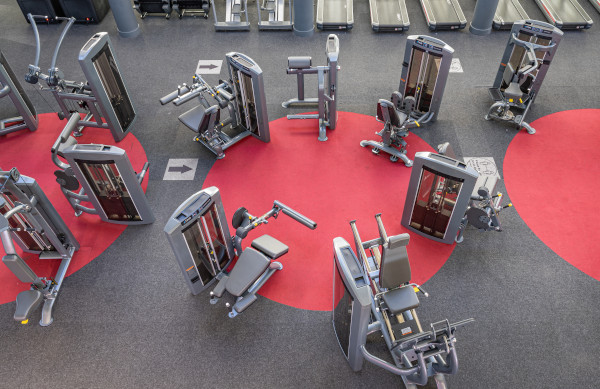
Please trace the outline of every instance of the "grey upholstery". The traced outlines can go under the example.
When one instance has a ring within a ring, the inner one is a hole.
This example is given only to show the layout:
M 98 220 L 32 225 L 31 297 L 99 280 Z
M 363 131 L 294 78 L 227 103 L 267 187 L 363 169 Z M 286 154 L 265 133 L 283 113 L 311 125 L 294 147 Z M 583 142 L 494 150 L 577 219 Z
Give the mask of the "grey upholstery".
M 215 121 L 220 121 L 220 112 L 218 106 L 214 105 L 208 108 L 204 108 L 201 104 L 195 107 L 179 116 L 179 120 L 189 128 L 196 132 L 202 133 L 208 129 L 211 124 L 215 124 L 209 122 L 212 114 L 216 112 L 216 116 Z
M 523 93 L 518 83 L 514 82 L 511 82 L 507 88 L 505 90 L 505 96 L 510 99 L 517 100 L 523 97 Z
M 35 273 L 26 263 L 21 257 L 16 254 L 8 254 L 10 255 L 5 255 L 2 259 L 3 262 L 9 269 L 21 282 L 30 284 L 34 283 L 39 284 L 37 275 Z
M 252 242 L 251 246 L 264 254 L 268 257 L 272 259 L 276 259 L 287 253 L 289 249 L 289 247 L 283 243 L 274 238 L 269 235 L 265 234 Z
M 259 252 L 251 248 L 246 248 L 242 253 L 234 267 L 230 273 L 225 287 L 228 292 L 234 296 L 239 297 L 265 272 L 271 262 L 270 259 Z
M 404 287 L 387 292 L 382 295 L 383 300 L 391 312 L 392 314 L 396 315 L 401 313 L 418 307 L 419 305 L 419 301 L 415 291 L 412 286 L 406 286 Z
M 43 300 L 43 296 L 41 292 L 36 290 L 29 290 L 21 292 L 17 295 L 16 302 L 16 308 L 14 318 L 17 321 L 22 321 L 27 319 L 31 311 L 37 307 Z
M 307 56 L 291 56 L 293 57 L 288 57 L 288 67 L 292 69 L 305 69 L 310 68 L 312 60 L 312 58 Z
M 411 270 L 406 248 L 410 237 L 408 233 L 398 235 L 389 237 L 387 243 L 383 245 L 382 261 L 379 276 L 379 283 L 381 287 L 387 289 L 394 288 L 411 281 Z
M 225 290 L 226 285 L 229 278 L 229 276 L 228 275 L 224 275 L 219 282 L 212 292 L 212 295 L 218 298 L 222 297 L 223 294 Z

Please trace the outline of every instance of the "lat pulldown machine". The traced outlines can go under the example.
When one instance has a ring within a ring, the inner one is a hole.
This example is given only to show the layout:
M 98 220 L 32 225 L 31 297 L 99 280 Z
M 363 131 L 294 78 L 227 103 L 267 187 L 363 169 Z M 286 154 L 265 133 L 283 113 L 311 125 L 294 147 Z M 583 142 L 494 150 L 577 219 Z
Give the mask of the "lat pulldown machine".
M 316 223 L 292 209 L 277 201 L 273 202 L 273 208 L 260 217 L 251 215 L 243 206 L 233 214 L 232 225 L 236 230 L 234 237 L 230 235 L 219 190 L 215 187 L 209 187 L 195 194 L 181 204 L 169 219 L 164 229 L 187 284 L 192 294 L 196 295 L 211 286 L 214 282 L 218 282 L 211 294 L 211 303 L 216 304 L 226 291 L 235 298 L 235 304 L 225 304 L 230 310 L 229 317 L 233 318 L 246 309 L 257 300 L 256 293 L 275 272 L 283 268 L 282 264 L 276 260 L 288 252 L 288 246 L 268 235 L 263 235 L 253 241 L 250 247 L 242 249 L 242 240 L 247 237 L 249 232 L 262 224 L 267 224 L 269 218 L 276 218 L 282 213 L 311 229 L 316 229 Z M 239 258 L 230 272 L 226 271 L 236 254 Z
M 406 46 L 399 90 L 392 94 L 392 102 L 381 98 L 378 102 L 376 120 L 384 123 L 384 128 L 376 134 L 381 137 L 382 141 L 364 140 L 359 143 L 363 147 L 372 146 L 372 153 L 378 155 L 382 150 L 390 155 L 390 161 L 395 162 L 401 159 L 408 168 L 414 163 L 407 157 L 406 152 L 407 143 L 404 139 L 409 133 L 409 129 L 417 127 L 429 122 L 434 122 L 437 118 L 454 51 L 451 47 L 442 41 L 433 37 L 412 35 L 407 38 Z
M 52 310 L 74 252 L 79 250 L 80 245 L 35 180 L 19 174 L 15 167 L 10 172 L 0 171 L 0 238 L 6 254 L 1 260 L 21 282 L 32 284 L 31 288 L 18 294 L 16 300 L 15 320 L 27 325 L 30 313 L 43 302 L 40 326 L 49 326 L 53 321 Z M 37 254 L 40 260 L 61 259 L 57 274 L 52 278 L 39 277 L 16 252 L 14 242 L 25 252 Z
M 38 124 L 38 120 L 35 108 L 26 94 L 11 68 L 3 53 L 0 50 L 0 99 L 4 97 L 8 96 L 16 108 L 20 116 L 0 120 L 0 136 L 25 129 L 32 131 L 36 131 Z
M 39 79 L 46 81 L 48 88 L 52 93 L 60 108 L 58 115 L 61 120 L 70 117 L 72 112 L 80 112 L 85 113 L 85 117 L 80 120 L 76 135 L 85 127 L 108 128 L 117 142 L 123 139 L 132 127 L 136 114 L 121 76 L 108 34 L 104 32 L 97 33 L 84 45 L 79 54 L 79 62 L 87 81 L 79 82 L 65 80 L 62 72 L 56 65 L 60 47 L 71 25 L 75 22 L 75 18 L 58 18 L 68 21 L 61 34 L 54 51 L 51 64 L 47 75 L 41 72 L 39 66 L 40 53 L 41 47 L 39 34 L 35 19 L 46 18 L 42 16 L 27 14 L 34 31 L 36 43 L 36 57 L 33 65 L 29 65 L 28 72 L 24 79 L 29 83 L 38 85 Z
M 282 103 L 283 108 L 296 107 L 305 107 L 318 106 L 318 114 L 299 114 L 287 115 L 288 119 L 319 119 L 319 134 L 318 141 L 327 141 L 326 129 L 328 128 L 332 130 L 336 128 L 337 120 L 337 102 L 336 98 L 337 88 L 337 73 L 340 68 L 338 65 L 339 49 L 339 40 L 336 34 L 329 34 L 326 45 L 327 65 L 312 67 L 312 58 L 308 56 L 300 56 L 288 57 L 288 65 L 287 74 L 297 74 L 297 79 L 298 97 Z M 318 74 L 318 98 L 304 98 L 304 74 Z
M 127 155 L 124 150 L 114 146 L 90 144 L 78 145 L 76 139 L 70 135 L 76 130 L 79 122 L 79 113 L 74 113 L 55 142 L 51 150 L 53 163 L 60 169 L 54 172 L 63 193 L 74 210 L 76 216 L 80 216 L 83 212 L 97 215 L 104 221 L 116 224 L 125 224 L 129 225 L 153 223 L 155 219 L 141 185 L 149 166 L 149 162 L 145 163 L 140 173 L 136 174 Z M 83 206 L 81 202 L 90 202 L 92 207 Z M 68 163 L 61 161 L 59 156 L 65 159 Z
M 493 86 L 489 91 L 491 97 L 495 102 L 490 108 L 484 119 L 489 120 L 494 120 L 506 122 L 520 128 L 525 128 L 529 134 L 534 134 L 535 130 L 524 120 L 537 95 L 563 35 L 562 31 L 547 23 L 530 20 L 514 22 L 509 40 L 502 58 Z M 522 114 L 515 114 L 512 109 L 518 110 Z
M 184 84 L 175 91 L 159 99 L 162 105 L 172 102 L 176 107 L 198 97 L 201 104 L 179 116 L 179 120 L 198 135 L 193 138 L 204 145 L 220 159 L 225 156 L 225 150 L 242 139 L 250 135 L 266 143 L 270 142 L 269 126 L 262 70 L 253 60 L 244 54 L 231 52 L 226 55 L 229 75 L 229 81 L 220 80 L 219 85 L 212 87 L 204 80 L 200 74 L 195 74 L 191 85 Z M 221 121 L 221 111 L 227 107 L 229 117 Z M 215 100 L 218 105 L 212 105 L 208 102 L 206 94 Z M 227 127 L 229 134 L 224 131 Z
M 469 319 L 451 324 L 448 320 L 432 323 L 429 328 L 423 328 L 415 311 L 420 304 L 416 291 L 428 295 L 421 286 L 411 282 L 411 270 L 406 247 L 410 241 L 408 233 L 388 237 L 379 214 L 376 216 L 380 237 L 362 243 L 354 221 L 350 222 L 359 259 L 344 238 L 338 237 L 333 240 L 334 250 L 333 303 L 332 324 L 340 347 L 353 371 L 361 371 L 364 359 L 392 373 L 400 376 L 408 389 L 416 389 L 416 385 L 426 385 L 431 375 L 439 388 L 447 389 L 445 375 L 457 374 L 458 360 L 456 348 L 456 329 L 475 320 Z M 387 345 L 393 364 L 367 351 L 367 335 L 378 331 Z

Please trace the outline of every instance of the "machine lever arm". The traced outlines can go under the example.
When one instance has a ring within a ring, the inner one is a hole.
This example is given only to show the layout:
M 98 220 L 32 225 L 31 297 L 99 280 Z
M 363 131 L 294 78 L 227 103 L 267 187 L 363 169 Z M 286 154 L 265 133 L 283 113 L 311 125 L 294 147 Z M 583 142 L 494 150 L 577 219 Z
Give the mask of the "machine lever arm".
M 182 88 L 178 88 L 178 89 L 165 96 L 160 99 L 160 103 L 163 105 L 168 104 L 168 103 L 173 101 L 174 100 L 178 97 L 187 93 L 191 90 L 190 89 L 186 84 Z
M 317 223 L 289 207 L 276 200 L 274 202 L 274 207 L 280 209 L 283 213 L 296 221 L 313 230 L 317 227 Z

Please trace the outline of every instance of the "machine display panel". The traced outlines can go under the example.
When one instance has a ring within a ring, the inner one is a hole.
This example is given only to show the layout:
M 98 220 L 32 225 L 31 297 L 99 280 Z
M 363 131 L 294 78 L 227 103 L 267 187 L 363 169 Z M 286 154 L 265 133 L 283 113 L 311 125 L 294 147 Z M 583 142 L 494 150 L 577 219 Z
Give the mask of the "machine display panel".
M 107 217 L 109 220 L 122 221 L 142 221 L 142 217 L 138 211 L 114 160 L 98 161 L 84 160 L 74 159 L 80 169 Z
M 333 295 L 333 322 L 334 330 L 341 348 L 347 359 L 349 355 L 350 332 L 351 328 L 353 299 L 345 284 L 339 269 L 338 266 L 340 266 L 334 257 L 334 272 Z
M 182 231 L 189 251 L 193 260 L 197 274 L 190 277 L 193 282 L 201 281 L 204 286 L 213 279 L 218 272 L 226 266 L 228 259 L 226 246 L 222 228 L 217 214 L 216 203 L 209 207 L 205 213 L 196 219 Z M 188 268 L 188 272 L 192 270 Z
M 422 112 L 429 112 L 442 60 L 442 56 L 437 54 L 430 53 L 418 48 L 413 48 L 412 52 L 404 97 L 413 96 L 416 101 L 416 109 Z
M 32 103 L 26 94 L 7 61 L 2 52 L 0 50 L 0 64 L 3 68 L 8 77 L 9 77 L 16 88 L 18 92 L 22 99 L 25 103 L 32 116 L 37 117 L 36 111 Z M 2 84 L 2 80 L 0 78 L 0 84 Z
M 49 240 L 44 235 L 37 232 L 33 224 L 28 219 L 26 215 L 17 213 L 8 219 L 11 228 L 16 229 L 12 231 L 26 248 L 31 251 L 54 251 L 55 249 Z M 15 207 L 15 203 L 19 200 L 8 191 L 1 194 L 5 201 L 5 206 L 0 207 L 0 213 L 5 214 L 11 209 Z
M 115 60 L 107 42 L 100 51 L 92 58 L 92 62 L 110 102 L 123 131 L 126 131 L 135 118 L 135 112 L 126 90 Z
M 422 171 L 416 198 L 410 221 L 410 226 L 424 233 L 441 239 L 445 237 L 446 231 L 454 210 L 464 180 L 446 175 L 424 166 Z

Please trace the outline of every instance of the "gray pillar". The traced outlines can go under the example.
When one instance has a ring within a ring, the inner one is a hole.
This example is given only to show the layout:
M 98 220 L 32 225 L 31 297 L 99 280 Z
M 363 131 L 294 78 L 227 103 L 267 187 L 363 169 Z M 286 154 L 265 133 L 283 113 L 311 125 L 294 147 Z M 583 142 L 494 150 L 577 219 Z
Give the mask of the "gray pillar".
M 295 35 L 303 37 L 308 37 L 314 35 L 314 0 L 293 0 L 293 31 Z
M 492 27 L 493 20 L 496 10 L 498 6 L 499 0 L 478 0 L 476 4 L 473 18 L 469 29 L 472 34 L 479 35 L 485 35 L 490 34 Z
M 132 38 L 138 36 L 140 32 L 139 25 L 136 16 L 135 16 L 132 4 L 130 0 L 109 0 L 109 2 L 117 27 L 120 36 L 126 38 Z

